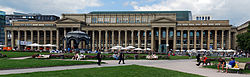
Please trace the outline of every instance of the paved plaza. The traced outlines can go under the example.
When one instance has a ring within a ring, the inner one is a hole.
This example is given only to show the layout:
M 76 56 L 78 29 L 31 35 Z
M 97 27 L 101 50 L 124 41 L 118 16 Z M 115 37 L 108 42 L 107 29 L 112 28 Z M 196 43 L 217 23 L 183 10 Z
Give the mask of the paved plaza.
M 191 60 L 125 60 L 126 64 L 117 64 L 118 62 L 118 60 L 106 60 L 102 61 L 108 63 L 106 64 L 102 64 L 102 66 L 100 66 L 101 67 L 119 66 L 126 65 L 131 65 L 133 64 L 145 66 L 154 67 L 166 69 L 169 69 L 184 72 L 188 73 L 197 74 L 204 76 L 213 77 L 237 77 L 235 76 L 242 77 L 249 77 L 250 75 L 248 74 L 243 74 L 225 73 L 221 73 L 216 71 L 218 70 L 205 68 L 199 67 L 198 67 L 194 64 L 196 63 L 194 59 L 189 59 Z M 83 65 L 65 66 L 47 67 L 42 68 L 38 68 L 20 69 L 4 70 L 0 70 L 0 75 L 10 74 L 27 73 L 34 72 L 49 71 L 53 71 L 64 70 L 73 69 L 90 68 L 98 68 L 99 66 L 97 66 L 96 64 L 93 64 L 89 65 Z M 90 61 L 97 61 L 95 60 L 87 60 Z

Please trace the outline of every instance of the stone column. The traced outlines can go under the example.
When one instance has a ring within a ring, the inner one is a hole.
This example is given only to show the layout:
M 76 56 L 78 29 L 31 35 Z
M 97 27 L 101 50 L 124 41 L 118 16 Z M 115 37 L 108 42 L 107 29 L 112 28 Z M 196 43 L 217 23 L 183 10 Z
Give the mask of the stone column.
M 174 32 L 173 39 L 174 37 L 173 41 L 174 39 L 173 44 L 173 50 L 175 53 L 176 49 L 176 27 L 174 28 Z
M 190 30 L 187 30 L 187 49 L 190 50 Z
M 105 51 L 108 51 L 108 31 L 106 29 L 105 34 Z
M 101 49 L 101 30 L 99 30 L 99 45 L 98 43 L 99 47 L 98 45 L 99 49 Z
M 180 51 L 184 50 L 183 49 L 183 30 L 181 30 L 181 47 Z
M 203 48 L 203 31 L 202 29 L 200 35 L 201 33 L 201 42 L 200 45 L 202 50 Z
M 95 31 L 93 29 L 92 34 L 92 51 L 95 51 Z
M 12 29 L 11 34 L 11 47 L 14 48 L 14 31 Z
M 112 48 L 114 45 L 114 30 L 112 30 Z
M 119 29 L 118 34 L 118 39 L 119 37 L 118 41 L 118 45 L 121 46 L 121 31 Z
M 215 30 L 214 39 L 214 49 L 217 50 L 217 30 Z
M 224 49 L 224 30 L 222 30 L 221 41 L 221 49 Z
M 141 46 L 141 42 L 140 35 L 140 30 L 138 30 L 138 48 L 142 47 Z
M 46 44 L 46 30 L 44 30 L 44 44 Z M 44 50 L 46 50 L 46 47 L 44 47 Z
M 160 51 L 161 47 L 160 49 L 161 45 L 160 47 L 161 43 L 161 35 L 162 37 L 161 31 L 161 27 L 159 27 L 159 31 L 158 40 L 159 47 L 158 45 L 158 52 L 160 52 Z
M 196 45 L 197 47 L 196 43 L 197 45 L 197 35 L 196 37 L 197 33 L 197 30 L 194 30 L 194 49 L 196 49 Z
M 64 40 L 64 49 L 66 49 L 66 40 Z M 64 38 L 66 35 L 66 28 L 64 28 Z
M 86 42 L 87 44 L 86 40 L 85 43 L 84 41 L 85 45 L 83 48 L 86 47 L 84 48 L 89 49 L 89 42 L 86 46 Z M 89 35 L 88 30 L 86 30 L 86 34 Z M 83 44 L 83 45 L 84 45 L 84 44 Z
M 127 47 L 127 30 L 125 30 L 125 47 Z
M 151 51 L 154 51 L 154 28 L 152 28 L 151 31 Z
M 228 49 L 231 49 L 231 32 L 232 31 L 228 30 Z
M 18 48 L 16 49 L 20 50 L 20 40 L 21 42 L 20 38 L 21 34 L 20 36 L 20 30 L 18 30 Z
M 31 34 L 31 42 L 33 45 L 33 37 L 34 39 L 33 34 L 33 30 L 30 30 Z M 32 51 L 34 49 L 32 45 L 31 48 Z
M 54 45 L 53 44 L 53 32 L 54 31 L 50 30 L 50 44 Z M 51 50 L 53 48 L 51 45 Z
M 210 48 L 210 30 L 208 30 L 208 35 L 207 46 L 207 50 L 211 49 Z
M 40 31 L 38 29 L 37 34 L 37 44 L 40 44 Z M 40 47 L 38 45 L 37 49 L 40 50 Z
M 25 29 L 24 34 L 24 41 L 27 41 L 27 31 Z
M 57 33 L 55 34 L 57 35 L 56 38 L 57 49 L 59 49 L 59 30 L 56 30 Z
M 134 45 L 134 30 L 132 30 L 131 33 L 131 41 L 133 47 Z
M 27 41 L 27 31 L 25 29 L 24 34 L 24 41 L 28 42 Z M 25 47 L 25 49 L 26 49 L 26 48 Z
M 145 32 L 144 43 L 144 47 L 146 50 L 147 46 L 147 30 L 143 31 Z
M 8 44 L 8 37 L 7 39 L 8 35 L 7 33 L 9 32 L 7 30 L 3 30 L 5 31 L 5 47 L 9 47 L 7 46 Z

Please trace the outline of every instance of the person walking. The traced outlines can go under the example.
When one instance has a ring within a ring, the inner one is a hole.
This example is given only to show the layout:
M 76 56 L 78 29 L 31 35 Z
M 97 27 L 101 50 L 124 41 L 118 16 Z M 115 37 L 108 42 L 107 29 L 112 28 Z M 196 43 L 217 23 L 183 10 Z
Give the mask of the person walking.
M 125 64 L 124 59 L 124 53 L 121 52 L 119 56 L 119 63 L 118 63 L 119 65 L 122 60 L 124 65 Z
M 99 67 L 101 64 L 101 60 L 102 56 L 100 51 L 98 50 L 96 51 L 98 51 L 97 55 L 98 63 Z

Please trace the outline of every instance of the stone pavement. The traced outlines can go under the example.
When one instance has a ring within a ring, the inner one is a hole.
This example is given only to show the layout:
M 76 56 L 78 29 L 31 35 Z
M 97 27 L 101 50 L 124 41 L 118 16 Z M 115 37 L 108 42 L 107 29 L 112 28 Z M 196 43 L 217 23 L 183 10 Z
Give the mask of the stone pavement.
M 166 69 L 174 70 L 188 73 L 197 74 L 204 76 L 213 77 L 250 77 L 250 75 L 248 74 L 243 74 L 225 73 L 217 72 L 217 70 L 215 69 L 211 69 L 198 67 L 195 65 L 196 63 L 194 59 L 189 59 L 191 60 L 125 60 L 125 63 L 127 64 L 117 64 L 118 62 L 118 60 L 106 60 L 102 61 L 108 63 L 109 64 L 104 64 L 100 67 L 118 66 L 125 65 L 131 65 L 133 64 L 145 66 L 154 67 Z M 91 64 L 93 65 L 84 65 L 66 66 L 49 67 L 39 68 L 22 69 L 4 70 L 0 70 L 0 75 L 7 74 L 25 73 L 35 72 L 46 71 L 53 71 L 62 70 L 73 69 L 90 68 L 94 68 L 99 67 L 95 64 Z M 87 60 L 90 61 L 97 61 L 95 60 Z
M 204 76 L 213 77 L 250 77 L 250 74 L 243 74 L 229 73 L 225 73 L 217 72 L 217 70 L 216 69 L 212 69 L 199 67 L 195 65 L 196 63 L 194 59 L 189 59 L 191 60 L 186 59 L 188 60 L 126 60 L 125 62 L 128 64 L 134 64 L 138 65 L 154 67 L 166 69 L 174 70 L 188 73 L 197 74 Z M 117 61 L 104 61 L 111 64 L 117 63 Z

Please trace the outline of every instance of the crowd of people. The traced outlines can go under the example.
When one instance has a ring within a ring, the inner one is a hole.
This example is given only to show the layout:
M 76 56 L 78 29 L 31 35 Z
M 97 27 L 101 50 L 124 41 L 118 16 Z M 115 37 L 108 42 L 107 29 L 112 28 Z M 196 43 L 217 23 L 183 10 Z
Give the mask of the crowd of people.
M 231 57 L 231 60 L 227 63 L 225 59 L 226 58 L 221 58 L 221 56 L 218 60 L 218 62 L 217 66 L 218 72 L 227 72 L 228 74 L 228 69 L 233 68 L 238 68 L 237 62 L 238 63 L 239 62 L 235 61 L 235 58 L 233 57 Z M 202 54 L 198 54 L 196 57 L 198 63 L 195 65 L 199 66 L 202 62 L 202 65 L 207 65 L 209 62 L 210 66 L 211 64 L 209 60 L 206 56 L 205 54 L 202 58 L 201 55 Z M 220 67 L 221 69 L 223 71 L 220 71 Z

